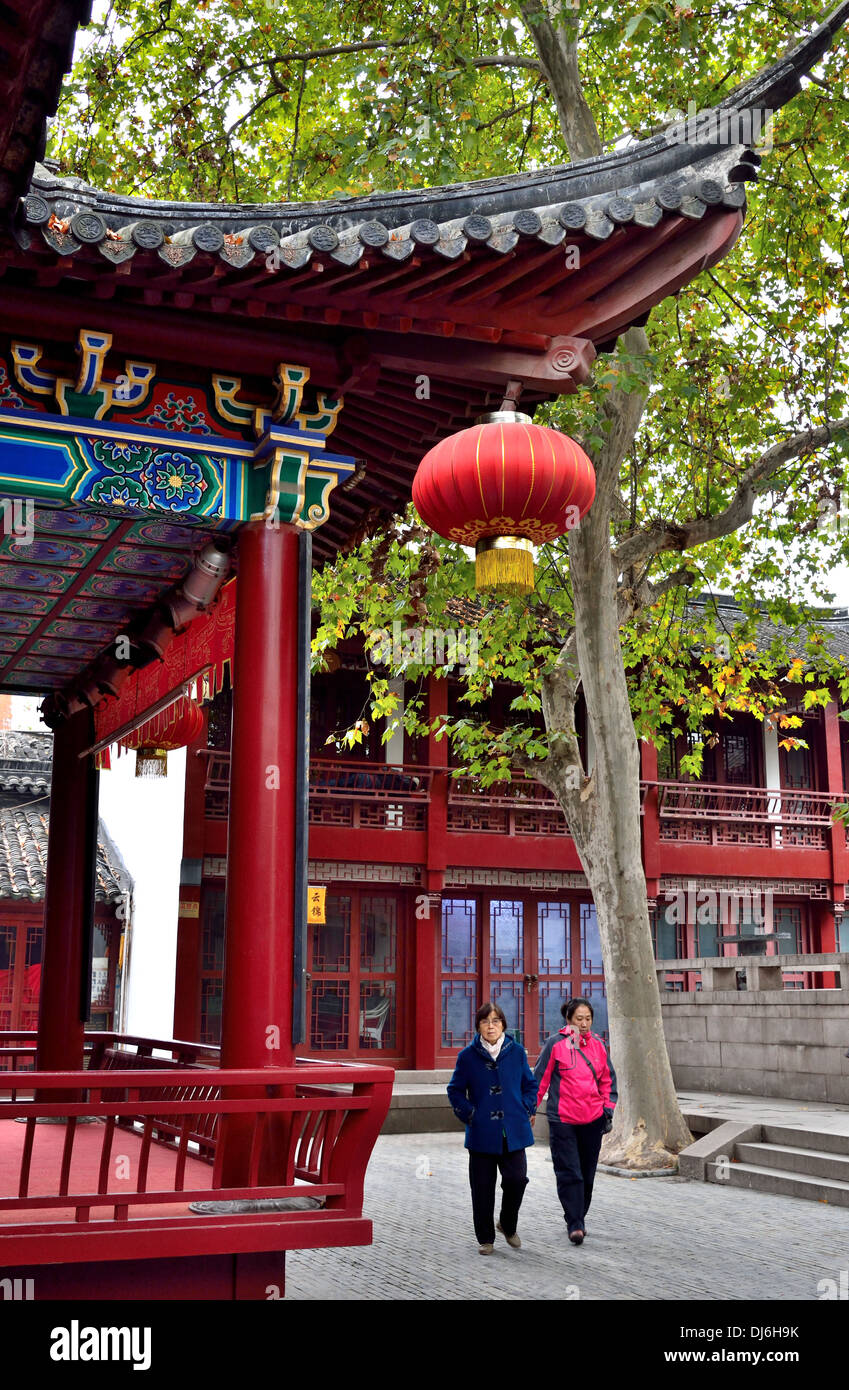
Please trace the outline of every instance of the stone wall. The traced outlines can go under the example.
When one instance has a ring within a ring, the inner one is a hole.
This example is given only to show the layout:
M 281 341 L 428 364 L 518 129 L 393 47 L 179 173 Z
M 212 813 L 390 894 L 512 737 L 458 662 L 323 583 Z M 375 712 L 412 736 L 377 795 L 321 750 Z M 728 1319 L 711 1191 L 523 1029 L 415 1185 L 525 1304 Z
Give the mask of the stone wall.
M 849 988 L 813 990 L 705 990 L 693 993 L 662 993 L 662 1013 L 675 1082 L 678 1089 L 716 1091 L 845 1104 L 849 1101 Z

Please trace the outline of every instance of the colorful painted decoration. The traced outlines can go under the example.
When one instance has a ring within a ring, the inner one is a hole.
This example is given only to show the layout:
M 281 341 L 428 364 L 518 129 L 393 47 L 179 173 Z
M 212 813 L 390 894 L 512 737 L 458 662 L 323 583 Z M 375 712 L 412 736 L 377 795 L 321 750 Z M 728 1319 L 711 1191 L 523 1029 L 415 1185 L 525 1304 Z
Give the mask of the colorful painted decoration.
M 178 432 L 189 433 L 211 434 L 212 430 L 201 407 L 196 406 L 194 397 L 190 394 L 185 397 L 177 397 L 173 391 L 169 391 L 164 401 L 157 402 L 153 411 L 145 417 L 145 423 Z
M 529 593 L 534 585 L 533 547 L 572 529 L 591 507 L 595 492 L 595 474 L 589 458 L 575 441 L 554 430 L 534 424 L 529 416 L 504 409 L 439 442 L 422 460 L 413 483 L 412 499 L 424 522 L 441 536 L 476 548 L 476 587 L 504 594 Z
M 73 651 L 81 659 L 110 645 L 140 605 L 153 604 L 190 564 L 191 554 L 216 532 L 229 532 L 251 519 L 314 530 L 328 519 L 333 490 L 356 472 L 357 460 L 327 450 L 342 408 L 342 398 L 309 386 L 310 368 L 281 361 L 263 392 L 254 385 L 246 396 L 238 375 L 157 379 L 157 365 L 114 355 L 111 333 L 86 327 L 76 334 L 75 351 L 0 336 L 0 451 L 3 455 L 0 542 L 0 676 L 7 686 L 36 691 L 53 690 L 64 683 Z
M 4 363 L 0 360 L 0 408 L 4 407 L 15 409 L 23 408 L 24 403 L 20 396 L 14 390 L 8 377 Z
M 97 746 L 123 742 L 126 736 L 134 735 L 143 723 L 148 710 L 172 704 L 181 691 L 195 689 L 195 698 L 211 698 L 223 689 L 228 678 L 232 683 L 235 632 L 236 584 L 232 579 L 222 589 L 213 606 L 173 639 L 162 661 L 153 662 L 130 675 L 117 698 L 103 701 L 94 708 L 94 717 Z

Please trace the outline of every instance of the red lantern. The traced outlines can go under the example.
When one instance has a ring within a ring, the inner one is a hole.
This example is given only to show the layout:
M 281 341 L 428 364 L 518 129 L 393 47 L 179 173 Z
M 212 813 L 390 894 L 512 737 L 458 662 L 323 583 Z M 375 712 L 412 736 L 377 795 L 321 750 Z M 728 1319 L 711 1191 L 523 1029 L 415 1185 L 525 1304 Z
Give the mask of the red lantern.
M 574 527 L 591 507 L 595 493 L 595 474 L 589 458 L 574 440 L 552 429 L 534 424 L 528 415 L 506 409 L 483 417 L 474 425 L 442 440 L 423 457 L 411 489 L 413 501 L 425 524 L 445 538 L 476 547 L 476 587 L 503 593 L 527 593 L 533 589 L 533 545 L 548 541 Z
M 189 745 L 201 735 L 204 727 L 204 716 L 200 705 L 194 701 L 183 698 L 143 724 L 131 734 L 119 741 L 122 747 L 136 751 L 136 776 L 167 776 L 167 752 Z

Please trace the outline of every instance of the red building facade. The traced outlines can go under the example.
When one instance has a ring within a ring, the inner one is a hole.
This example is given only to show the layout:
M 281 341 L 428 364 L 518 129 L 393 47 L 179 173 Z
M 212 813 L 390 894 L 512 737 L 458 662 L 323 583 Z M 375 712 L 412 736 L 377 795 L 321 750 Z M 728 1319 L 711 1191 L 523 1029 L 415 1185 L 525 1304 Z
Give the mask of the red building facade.
M 50 802 L 52 738 L 49 733 L 0 731 L 0 1032 L 19 1033 L 37 1029 L 45 935 L 44 907 Z M 90 947 L 91 984 L 86 1029 L 112 1031 L 118 1021 L 120 970 L 125 948 L 125 934 L 131 922 L 133 881 L 103 822 L 99 820 L 95 881 L 94 908 Z
M 484 998 L 496 998 L 533 1056 L 560 1019 L 560 1003 L 571 994 L 592 999 L 599 1029 L 606 1032 L 604 971 L 595 908 L 564 816 L 547 791 L 522 775 L 485 790 L 446 762 L 446 742 L 398 737 L 383 745 L 381 728 L 371 728 L 357 756 L 335 754 L 332 736 L 361 716 L 367 695 L 364 674 L 354 653 L 313 682 L 309 826 L 310 882 L 326 888 L 326 922 L 310 925 L 307 963 L 309 1056 L 376 1057 L 399 1068 L 429 1069 L 447 1064 L 472 1035 L 475 1009 Z M 781 750 L 776 729 L 743 715 L 721 722 L 698 782 L 681 775 L 679 761 L 687 741 L 673 738 L 662 749 L 641 743 L 643 860 L 658 959 L 828 952 L 847 947 L 842 914 L 849 865 L 842 826 L 833 819 L 832 808 L 846 799 L 849 733 L 835 703 L 804 714 L 804 750 Z M 175 1035 L 218 1042 L 224 939 L 229 700 L 225 693 L 210 708 L 208 743 L 189 751 Z M 431 677 L 428 689 L 430 718 L 452 708 L 458 682 Z M 698 972 L 667 970 L 667 989 L 699 988 Z M 849 641 L 849 623 L 838 617 L 827 624 L 836 648 Z M 785 988 L 803 985 L 805 972 L 786 973 Z M 503 717 L 497 691 L 488 717 Z

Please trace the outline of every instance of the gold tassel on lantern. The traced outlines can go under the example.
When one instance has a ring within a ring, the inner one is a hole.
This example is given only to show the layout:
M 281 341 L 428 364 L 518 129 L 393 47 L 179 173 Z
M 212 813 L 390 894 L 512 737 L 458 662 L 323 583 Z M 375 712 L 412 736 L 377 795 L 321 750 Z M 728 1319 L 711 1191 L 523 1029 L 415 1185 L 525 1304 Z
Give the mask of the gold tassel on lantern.
M 527 538 L 516 536 L 491 536 L 482 538 L 476 544 L 476 588 L 506 595 L 517 595 L 531 593 L 534 587 L 534 563 L 532 542 Z
M 167 750 L 150 746 L 145 746 L 136 750 L 136 760 L 135 777 L 167 777 Z

